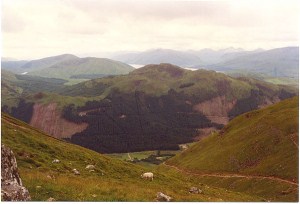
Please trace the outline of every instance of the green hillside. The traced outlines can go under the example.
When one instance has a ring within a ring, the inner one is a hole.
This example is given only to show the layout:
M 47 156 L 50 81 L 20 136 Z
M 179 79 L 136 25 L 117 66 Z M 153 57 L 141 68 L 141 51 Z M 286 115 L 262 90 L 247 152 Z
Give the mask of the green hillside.
M 74 55 L 68 54 L 64 54 L 62 55 L 54 56 L 30 61 L 25 64 L 21 66 L 22 71 L 33 71 L 38 70 L 52 66 L 56 64 L 71 60 L 78 59 L 78 57 Z
M 253 78 L 258 80 L 267 82 L 279 85 L 279 84 L 284 85 L 292 86 L 296 88 L 299 86 L 299 82 L 298 79 L 294 78 L 280 77 L 271 77 L 265 74 L 253 73 L 243 70 L 236 70 L 232 71 L 224 72 L 228 75 L 236 78 L 240 77 L 244 77 Z
M 62 54 L 64 55 L 53 56 L 35 60 L 27 61 L 15 61 L 1 62 L 2 68 L 3 69 L 10 71 L 16 74 L 24 74 L 32 76 L 36 76 L 40 77 L 49 78 L 63 79 L 69 81 L 68 84 L 75 84 L 90 79 L 99 78 L 111 75 L 117 75 L 126 74 L 135 69 L 134 68 L 124 63 L 104 58 L 86 57 L 88 58 L 80 58 L 74 55 L 68 54 Z
M 63 61 L 47 67 L 42 69 L 31 71 L 28 73 L 29 75 L 45 77 L 51 78 L 72 79 L 85 79 L 94 78 L 93 76 L 101 77 L 109 75 L 115 75 L 126 74 L 134 69 L 134 68 L 124 63 L 108 59 L 102 58 L 95 58 L 90 57 L 86 58 L 79 58 Z
M 123 93 L 132 93 L 138 91 L 157 96 L 166 95 L 171 90 L 191 96 L 196 96 L 202 101 L 218 95 L 226 95 L 229 100 L 233 98 L 239 99 L 249 97 L 251 94 L 251 90 L 259 90 L 265 94 L 273 95 L 289 87 L 276 85 L 269 83 L 264 83 L 257 80 L 250 84 L 244 80 L 233 78 L 224 74 L 213 71 L 203 70 L 192 71 L 184 69 L 180 67 L 169 64 L 160 64 L 158 65 L 149 65 L 131 72 L 127 75 L 102 78 L 92 80 L 68 87 L 62 90 L 61 94 L 65 95 L 78 96 L 78 95 L 90 97 L 99 96 L 106 96 L 115 91 Z M 291 92 L 296 93 L 298 89 L 294 88 Z M 268 92 L 264 90 L 268 88 Z
M 68 81 L 62 79 L 48 78 L 36 76 L 22 75 L 18 75 L 6 70 L 1 70 L 1 93 L 2 101 L 1 105 L 7 108 L 16 107 L 20 101 L 28 95 L 35 93 L 42 92 L 54 92 L 58 90 L 63 88 L 64 86 L 63 84 Z
M 186 151 L 170 159 L 167 163 L 185 169 L 195 172 L 206 173 L 224 173 L 250 175 L 269 176 L 276 177 L 292 181 L 298 181 L 298 175 L 299 171 L 298 166 L 299 151 L 298 146 L 298 114 L 299 110 L 298 97 L 282 101 L 265 109 L 249 112 L 235 118 L 218 133 L 216 133 L 204 139 Z
M 199 129 L 209 128 L 220 129 L 232 118 L 238 115 L 279 101 L 297 95 L 297 89 L 292 87 L 277 85 L 253 79 L 245 78 L 235 79 L 224 74 L 205 70 L 191 71 L 169 64 L 161 64 L 157 65 L 149 65 L 133 71 L 126 75 L 114 76 L 91 80 L 71 86 L 49 86 L 37 85 L 31 87 L 45 87 L 43 93 L 34 93 L 23 96 L 24 102 L 12 107 L 2 110 L 26 122 L 30 122 L 32 118 L 36 118 L 31 125 L 38 127 L 43 127 L 44 132 L 52 128 L 62 133 L 63 129 L 56 128 L 56 122 L 50 125 L 49 121 L 56 121 L 55 117 L 51 117 L 53 110 L 49 107 L 54 106 L 57 116 L 77 124 L 88 124 L 85 130 L 75 133 L 71 133 L 66 138 L 71 142 L 102 153 L 136 152 L 150 150 L 178 150 L 178 144 L 193 142 L 199 134 Z M 43 110 L 43 114 L 39 114 Z
M 242 193 L 238 193 L 220 188 L 210 187 L 206 185 L 200 184 L 184 177 L 171 172 L 165 173 L 158 169 L 148 169 L 102 155 L 95 152 L 51 137 L 5 114 L 2 114 L 2 143 L 11 148 L 16 156 L 21 178 L 25 187 L 29 189 L 32 200 L 37 201 L 44 201 L 51 197 L 58 201 L 154 201 L 157 192 L 162 192 L 174 198 L 174 201 L 262 201 L 263 198 L 256 196 L 252 196 Z M 154 181 L 144 180 L 140 178 L 141 173 L 148 171 L 154 172 Z M 188 191 L 191 186 L 197 186 L 203 190 L 204 194 L 190 194 Z M 90 164 L 95 166 L 95 171 L 91 172 L 84 168 Z M 80 171 L 80 175 L 74 175 L 71 170 L 75 168 Z M 55 159 L 61 160 L 59 163 L 51 163 Z
M 62 55 L 47 57 L 45 58 L 28 61 L 13 61 L 1 62 L 2 69 L 5 69 L 13 72 L 17 74 L 20 74 L 26 72 L 42 69 L 56 64 L 61 62 L 70 60 L 78 58 L 78 57 L 75 56 L 70 54 L 62 54 Z
M 19 98 L 23 92 L 23 88 L 19 87 L 17 84 L 18 80 L 15 75 L 14 73 L 5 70 L 1 70 L 1 106 L 3 107 L 4 105 L 17 106 L 18 104 Z

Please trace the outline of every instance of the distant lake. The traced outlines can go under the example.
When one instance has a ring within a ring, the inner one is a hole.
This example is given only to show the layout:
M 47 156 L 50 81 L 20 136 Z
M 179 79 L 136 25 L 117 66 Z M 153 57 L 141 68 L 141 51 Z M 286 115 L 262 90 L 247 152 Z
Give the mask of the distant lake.
M 134 64 L 128 64 L 131 66 L 137 69 L 142 67 L 146 65 Z
M 188 70 L 195 71 L 199 69 L 185 67 L 183 68 Z
M 145 66 L 146 65 L 136 64 L 128 64 L 131 66 L 137 69 Z M 193 68 L 183 67 L 185 69 L 193 71 L 198 70 L 198 69 Z

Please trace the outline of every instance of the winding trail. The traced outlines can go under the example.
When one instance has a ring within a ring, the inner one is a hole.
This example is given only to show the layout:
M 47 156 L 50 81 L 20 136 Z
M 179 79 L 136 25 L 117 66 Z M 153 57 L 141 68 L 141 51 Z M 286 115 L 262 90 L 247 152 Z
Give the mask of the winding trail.
M 290 140 L 291 140 L 298 150 L 299 150 L 299 147 L 297 142 L 293 140 L 293 137 L 295 133 L 294 134 L 290 134 L 289 136 Z M 297 137 L 298 137 L 298 136 L 297 135 Z
M 129 151 L 127 154 L 130 161 L 132 161 L 132 159 L 129 153 Z
M 178 171 L 188 174 L 193 175 L 204 177 L 212 177 L 229 178 L 240 178 L 257 179 L 267 179 L 271 180 L 276 181 L 287 183 L 293 185 L 298 186 L 300 185 L 296 182 L 279 178 L 278 177 L 266 176 L 245 175 L 235 174 L 230 174 L 218 173 L 220 174 L 214 173 L 210 174 L 204 173 L 196 173 L 189 171 L 181 169 L 176 166 L 171 165 L 164 162 L 162 164 L 166 166 L 177 170 Z

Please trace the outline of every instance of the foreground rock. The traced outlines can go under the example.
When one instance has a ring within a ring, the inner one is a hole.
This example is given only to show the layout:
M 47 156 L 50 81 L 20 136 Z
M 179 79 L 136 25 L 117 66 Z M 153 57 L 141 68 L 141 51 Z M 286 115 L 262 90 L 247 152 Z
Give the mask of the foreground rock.
M 196 187 L 191 187 L 189 191 L 189 193 L 198 194 L 202 193 L 202 190 L 201 190 Z
M 95 166 L 93 165 L 87 165 L 85 169 L 90 170 L 95 170 Z
M 157 201 L 167 201 L 168 202 L 172 200 L 172 198 L 171 197 L 166 195 L 161 192 L 158 192 L 157 195 Z
M 1 200 L 4 201 L 29 201 L 32 199 L 31 198 L 28 191 L 25 187 L 23 187 L 21 179 L 18 172 L 16 159 L 13 153 L 9 148 L 4 145 L 1 145 Z
M 49 198 L 45 201 L 52 202 L 57 201 L 52 197 Z
M 54 163 L 60 163 L 60 161 L 61 160 L 55 159 L 51 162 Z
M 72 171 L 74 174 L 75 175 L 80 175 L 80 173 L 77 169 L 73 169 Z
M 191 187 L 189 191 L 190 193 L 199 194 L 197 193 L 202 193 L 202 190 L 196 187 Z

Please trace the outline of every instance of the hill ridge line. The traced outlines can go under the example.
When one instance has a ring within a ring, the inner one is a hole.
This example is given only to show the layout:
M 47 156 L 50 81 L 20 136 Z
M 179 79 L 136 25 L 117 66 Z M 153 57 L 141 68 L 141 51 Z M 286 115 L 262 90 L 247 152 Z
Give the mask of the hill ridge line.
M 204 173 L 196 173 L 189 171 L 181 169 L 178 167 L 173 165 L 167 164 L 165 163 L 167 162 L 163 162 L 162 164 L 168 167 L 176 169 L 178 171 L 188 174 L 199 176 L 217 177 L 226 178 L 235 178 L 233 177 L 240 178 L 250 178 L 263 179 L 267 179 L 282 182 L 288 183 L 294 185 L 299 186 L 299 184 L 295 182 L 288 180 L 283 179 L 281 178 L 269 176 L 264 176 L 250 175 L 232 174 L 227 174 L 221 173 L 223 174 L 214 173 L 210 174 Z

